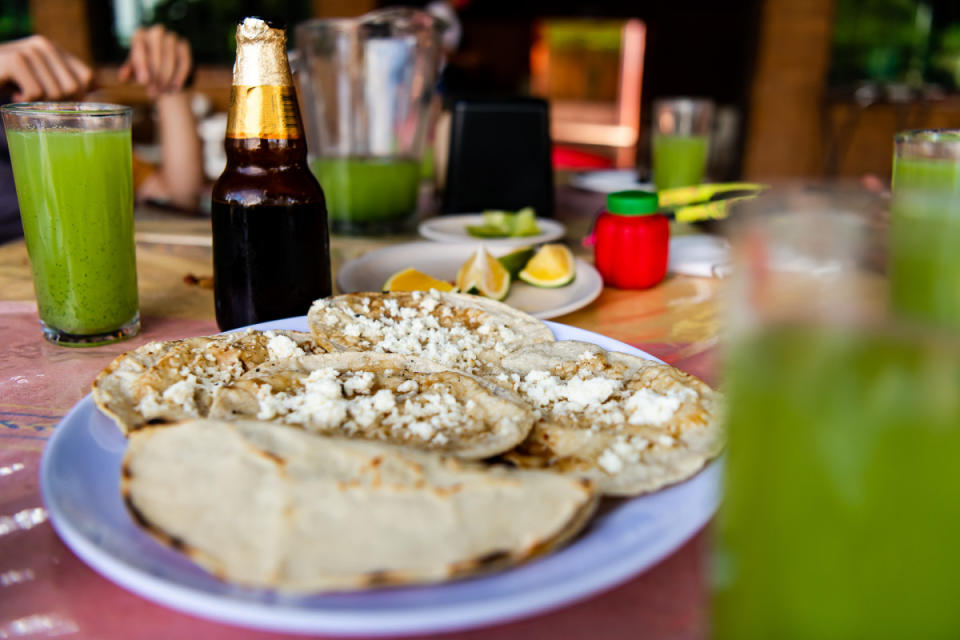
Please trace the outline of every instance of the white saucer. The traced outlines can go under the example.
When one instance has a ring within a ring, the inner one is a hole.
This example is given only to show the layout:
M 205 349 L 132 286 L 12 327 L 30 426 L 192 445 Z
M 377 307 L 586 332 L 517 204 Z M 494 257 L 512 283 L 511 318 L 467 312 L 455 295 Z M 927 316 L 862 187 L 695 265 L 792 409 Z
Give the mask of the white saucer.
M 467 242 L 482 243 L 487 246 L 516 247 L 527 246 L 546 243 L 562 238 L 565 233 L 565 226 L 561 223 L 551 219 L 543 218 L 536 219 L 540 233 L 532 236 L 496 238 L 487 238 L 472 236 L 466 230 L 467 225 L 479 225 L 483 223 L 483 214 L 458 214 L 456 215 L 443 215 L 426 220 L 419 225 L 418 230 L 420 234 L 427 239 L 439 242 Z

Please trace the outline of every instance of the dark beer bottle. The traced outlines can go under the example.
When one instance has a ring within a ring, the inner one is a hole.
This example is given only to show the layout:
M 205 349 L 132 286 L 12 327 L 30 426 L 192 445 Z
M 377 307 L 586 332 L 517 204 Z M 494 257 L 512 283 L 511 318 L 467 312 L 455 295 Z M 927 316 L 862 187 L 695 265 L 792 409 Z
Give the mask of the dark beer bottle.
M 212 189 L 212 216 L 215 308 L 217 323 L 222 330 L 273 319 L 306 314 L 312 301 L 331 294 L 329 243 L 326 206 L 322 189 L 308 167 L 304 136 L 286 52 L 286 33 L 263 20 L 247 17 L 239 23 L 236 34 L 237 52 L 225 142 L 227 165 Z

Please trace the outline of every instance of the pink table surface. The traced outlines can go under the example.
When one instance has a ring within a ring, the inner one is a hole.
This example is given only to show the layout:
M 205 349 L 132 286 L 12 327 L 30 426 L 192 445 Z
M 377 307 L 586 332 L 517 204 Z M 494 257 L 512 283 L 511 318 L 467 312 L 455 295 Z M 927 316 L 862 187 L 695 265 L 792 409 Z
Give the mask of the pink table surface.
M 38 487 L 38 466 L 43 447 L 61 417 L 86 394 L 96 373 L 118 354 L 151 340 L 216 333 L 216 325 L 208 319 L 145 317 L 143 334 L 123 344 L 80 350 L 53 346 L 42 340 L 33 302 L 0 301 L 0 499 L 0 638 L 41 638 L 53 637 L 111 639 L 161 638 L 262 639 L 303 637 L 248 630 L 188 616 L 149 602 L 116 586 L 83 564 L 58 538 L 47 519 Z M 498 626 L 436 636 L 453 639 L 629 638 L 674 639 L 699 638 L 705 636 L 707 595 L 705 584 L 706 536 L 702 531 L 656 566 L 628 582 L 582 602 L 538 616 Z M 713 351 L 709 346 L 670 339 L 677 334 L 644 330 L 636 335 L 613 335 L 708 380 L 713 369 Z M 613 312 L 602 319 L 615 318 L 619 299 L 614 292 L 603 307 Z M 579 316 L 560 321 L 574 321 L 596 313 L 595 309 Z

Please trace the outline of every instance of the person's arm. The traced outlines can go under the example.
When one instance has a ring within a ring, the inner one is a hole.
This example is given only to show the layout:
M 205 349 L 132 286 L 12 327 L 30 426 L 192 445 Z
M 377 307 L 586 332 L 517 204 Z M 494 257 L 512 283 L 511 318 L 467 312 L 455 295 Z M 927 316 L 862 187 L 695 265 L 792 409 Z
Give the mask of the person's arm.
M 0 44 L 0 88 L 7 87 L 13 88 L 12 98 L 16 101 L 57 100 L 82 96 L 89 88 L 93 79 L 93 73 L 88 66 L 43 36 L 35 35 Z
M 183 88 L 192 66 L 192 57 L 188 42 L 158 25 L 145 29 L 139 29 L 134 33 L 129 57 L 119 71 L 120 81 L 134 81 L 146 87 L 148 96 L 156 101 L 161 152 L 161 162 L 158 170 L 146 178 L 136 191 L 137 200 L 155 199 L 167 201 L 183 208 L 195 208 L 203 183 L 202 152 L 188 93 Z

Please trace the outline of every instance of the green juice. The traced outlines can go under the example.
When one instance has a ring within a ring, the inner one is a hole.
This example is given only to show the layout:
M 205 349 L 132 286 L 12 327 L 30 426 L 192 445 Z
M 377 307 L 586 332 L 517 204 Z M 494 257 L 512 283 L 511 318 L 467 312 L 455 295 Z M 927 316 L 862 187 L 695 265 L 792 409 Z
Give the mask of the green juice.
M 708 150 L 708 137 L 704 135 L 664 135 L 654 134 L 652 144 L 652 164 L 654 182 L 658 191 L 674 188 L 699 184 L 703 178 L 706 166 Z
M 138 302 L 133 225 L 133 192 L 131 174 L 131 135 L 129 130 L 8 130 L 6 134 L 13 163 L 14 176 L 26 243 L 32 269 L 40 318 L 47 326 L 70 334 L 93 335 L 116 330 L 134 319 L 138 312 Z
M 324 190 L 331 227 L 335 232 L 348 233 L 385 233 L 404 229 L 411 220 L 416 211 L 419 185 L 421 179 L 422 163 L 417 160 L 402 158 L 377 158 L 354 157 L 350 158 L 318 158 L 311 161 L 310 166 Z
M 960 350 L 956 340 L 855 331 L 776 328 L 732 347 L 728 360 L 727 387 L 729 438 L 724 501 L 716 523 L 714 638 L 954 638 L 960 628 L 960 614 L 955 590 L 960 572 L 960 477 L 955 469 L 960 456 Z
M 914 318 L 942 325 L 960 327 L 960 163 L 948 160 L 915 158 L 895 159 L 893 180 L 894 196 L 891 212 L 890 267 L 891 301 L 897 312 Z

